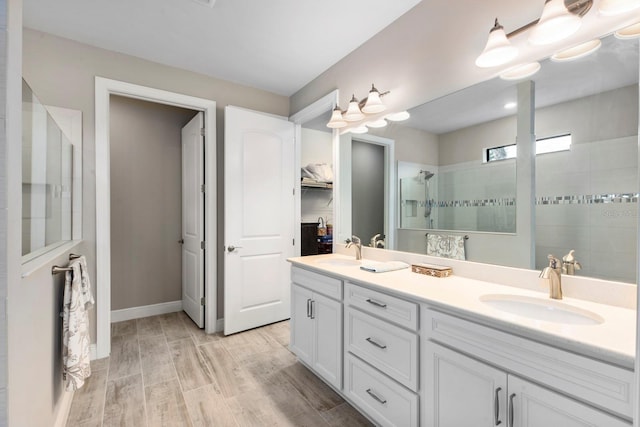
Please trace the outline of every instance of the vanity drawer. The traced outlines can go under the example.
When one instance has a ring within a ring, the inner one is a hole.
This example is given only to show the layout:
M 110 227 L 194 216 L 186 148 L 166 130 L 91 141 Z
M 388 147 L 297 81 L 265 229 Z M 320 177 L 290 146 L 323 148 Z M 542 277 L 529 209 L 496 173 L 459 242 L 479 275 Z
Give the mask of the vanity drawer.
M 507 371 L 532 380 L 535 382 L 566 394 L 602 409 L 613 412 L 632 419 L 634 395 L 633 389 L 634 379 L 633 371 L 508 333 L 501 331 L 431 309 L 425 309 L 422 317 L 423 321 L 422 330 L 429 339 L 446 345 Z
M 400 383 L 416 392 L 418 388 L 418 335 L 369 315 L 351 307 L 347 307 L 345 314 L 345 343 L 347 350 L 369 363 Z
M 313 291 L 334 299 L 340 301 L 342 300 L 342 281 L 338 279 L 296 267 L 291 267 L 291 278 L 292 282 L 296 283 Z
M 418 426 L 418 396 L 412 392 L 404 388 L 352 355 L 346 354 L 345 388 L 346 396 L 378 424 L 382 426 Z
M 379 292 L 348 282 L 345 283 L 345 300 L 348 304 L 361 310 L 375 315 L 404 327 L 415 331 L 418 327 L 418 318 L 419 308 L 416 303 L 411 302 Z

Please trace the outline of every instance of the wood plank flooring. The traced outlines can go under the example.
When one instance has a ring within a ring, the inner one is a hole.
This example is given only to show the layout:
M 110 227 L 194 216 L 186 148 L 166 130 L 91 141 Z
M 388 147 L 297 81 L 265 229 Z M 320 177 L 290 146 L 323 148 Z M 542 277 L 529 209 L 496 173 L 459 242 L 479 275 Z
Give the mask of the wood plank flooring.
M 67 426 L 78 427 L 145 426 L 149 427 L 268 426 L 295 426 L 312 427 L 345 426 L 354 427 L 372 425 L 337 394 L 302 365 L 288 349 L 290 324 L 286 321 L 226 337 L 218 334 L 208 336 L 182 312 L 116 323 L 112 325 L 112 357 L 92 362 L 92 375 L 81 389 L 75 393 Z

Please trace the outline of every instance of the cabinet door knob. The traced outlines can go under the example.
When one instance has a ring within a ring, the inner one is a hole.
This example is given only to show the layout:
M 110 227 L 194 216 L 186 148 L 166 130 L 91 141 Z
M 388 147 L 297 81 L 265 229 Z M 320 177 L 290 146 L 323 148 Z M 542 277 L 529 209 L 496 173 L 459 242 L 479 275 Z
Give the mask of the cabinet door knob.
M 509 426 L 507 427 L 513 427 L 514 419 L 514 407 L 513 402 L 516 395 L 515 393 L 514 393 L 510 395 L 509 402 Z
M 499 399 L 499 392 L 502 390 L 501 387 L 497 387 L 495 391 L 494 402 L 494 425 L 497 426 L 501 424 L 501 422 L 499 419 L 500 406 Z

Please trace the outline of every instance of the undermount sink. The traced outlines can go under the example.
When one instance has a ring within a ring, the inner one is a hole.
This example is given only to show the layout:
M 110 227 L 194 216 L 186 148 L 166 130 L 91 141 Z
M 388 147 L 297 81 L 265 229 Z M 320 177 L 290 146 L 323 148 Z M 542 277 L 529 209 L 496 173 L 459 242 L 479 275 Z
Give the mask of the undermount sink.
M 322 259 L 314 262 L 321 264 L 322 264 L 338 266 L 352 266 L 359 265 L 362 263 L 358 260 L 345 258 L 325 258 L 327 259 Z
M 547 299 L 517 295 L 501 294 L 487 294 L 480 297 L 480 301 L 498 310 L 524 317 L 538 320 L 556 323 L 580 325 L 594 325 L 603 323 L 604 319 L 599 315 L 590 311 L 567 304 L 557 300 Z

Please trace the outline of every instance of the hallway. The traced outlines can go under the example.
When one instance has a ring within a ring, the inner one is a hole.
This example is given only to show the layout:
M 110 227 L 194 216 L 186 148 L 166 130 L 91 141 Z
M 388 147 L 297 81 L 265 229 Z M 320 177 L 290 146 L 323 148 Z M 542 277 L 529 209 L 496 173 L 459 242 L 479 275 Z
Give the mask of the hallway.
M 305 426 L 367 426 L 371 424 L 340 397 L 296 360 L 287 348 L 289 340 L 289 321 L 281 322 L 227 337 L 218 334 L 209 336 L 195 326 L 184 312 L 180 312 L 112 324 L 112 357 L 92 362 L 92 375 L 83 388 L 75 394 L 67 426 L 97 427 L 102 426 Z

